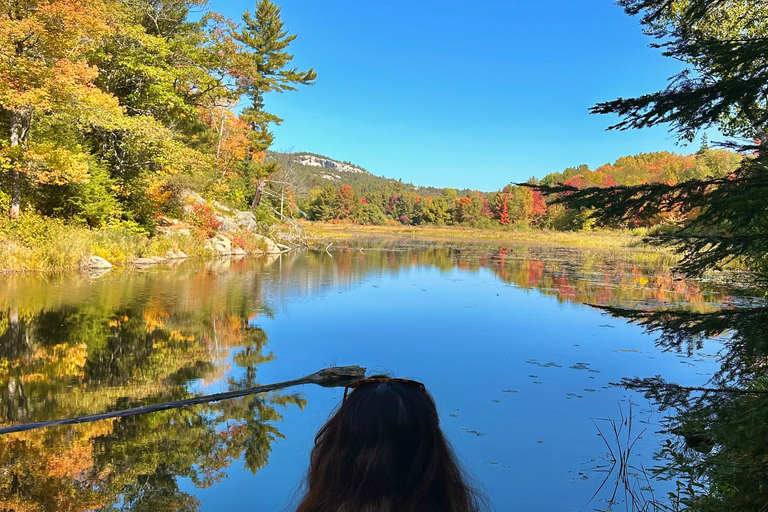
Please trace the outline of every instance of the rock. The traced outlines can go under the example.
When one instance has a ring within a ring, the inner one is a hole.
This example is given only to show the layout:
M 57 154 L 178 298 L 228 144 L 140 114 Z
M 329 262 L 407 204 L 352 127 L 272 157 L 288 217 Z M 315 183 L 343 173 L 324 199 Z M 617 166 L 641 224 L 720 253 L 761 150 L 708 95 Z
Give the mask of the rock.
M 98 256 L 91 256 L 84 265 L 85 268 L 90 269 L 110 269 L 114 266 L 105 259 Z
M 213 208 L 220 211 L 232 214 L 233 213 L 237 212 L 237 210 L 227 206 L 219 202 L 214 200 L 212 203 Z
M 158 256 L 154 256 L 156 257 L 149 258 L 156 263 L 164 263 L 166 260 L 166 258 Z
M 202 206 L 207 204 L 206 200 L 201 196 L 195 192 L 191 190 L 185 190 L 180 194 L 184 202 L 183 208 L 185 213 L 189 214 L 193 213 L 193 205 L 197 204 Z
M 243 256 L 247 255 L 247 253 L 244 249 L 237 247 L 233 247 L 230 254 L 233 256 Z
M 256 230 L 258 226 L 255 216 L 253 212 L 243 211 L 237 211 L 234 217 L 236 224 L 241 229 L 252 231 Z
M 233 217 L 227 216 L 217 212 L 214 215 L 215 219 L 221 223 L 219 230 L 220 232 L 225 233 L 233 232 L 238 230 L 238 225 Z
M 183 251 L 179 250 L 169 249 L 165 255 L 165 259 L 170 260 L 176 260 L 187 259 L 188 257 Z
M 141 267 L 145 267 L 152 266 L 158 263 L 158 262 L 153 259 L 149 258 L 138 258 L 131 261 L 134 266 Z
M 190 235 L 192 226 L 189 223 L 163 216 L 159 220 L 156 229 L 157 233 L 163 235 L 170 235 L 168 236 L 177 235 L 186 236 Z
M 254 236 L 264 242 L 266 246 L 265 254 L 279 254 L 282 252 L 275 242 L 269 238 L 261 235 L 255 234 Z
M 99 278 L 110 272 L 112 268 L 86 268 L 86 274 L 89 278 L 94 280 Z
M 206 249 L 214 252 L 219 255 L 223 256 L 232 254 L 232 243 L 230 239 L 222 235 L 216 235 L 216 236 L 208 240 L 205 245 Z

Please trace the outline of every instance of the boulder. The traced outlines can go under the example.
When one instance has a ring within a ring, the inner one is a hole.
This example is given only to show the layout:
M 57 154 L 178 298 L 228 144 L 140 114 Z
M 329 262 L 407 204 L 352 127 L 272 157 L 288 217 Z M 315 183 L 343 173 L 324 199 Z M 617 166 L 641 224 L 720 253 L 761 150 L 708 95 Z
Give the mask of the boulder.
M 275 242 L 269 238 L 261 235 L 255 234 L 254 236 L 264 242 L 266 246 L 265 254 L 279 254 L 282 252 Z
M 165 259 L 170 260 L 179 260 L 188 258 L 188 256 L 182 251 L 181 250 L 169 249 L 165 255 Z
M 232 243 L 230 239 L 222 235 L 216 235 L 216 236 L 208 240 L 205 245 L 206 249 L 223 256 L 232 254 Z
M 184 201 L 183 209 L 186 214 L 191 214 L 193 211 L 193 204 L 203 205 L 207 204 L 206 200 L 201 196 L 197 193 L 191 190 L 187 189 L 180 194 Z
M 132 265 L 139 267 L 145 267 L 152 266 L 158 263 L 159 262 L 154 259 L 150 258 L 137 258 L 131 261 Z
M 88 269 L 110 269 L 114 266 L 105 259 L 98 256 L 90 256 L 83 266 Z
M 249 211 L 236 211 L 234 218 L 237 226 L 241 229 L 252 231 L 256 230 L 258 226 L 254 213 Z
M 217 212 L 214 215 L 215 219 L 220 222 L 219 232 L 226 233 L 237 231 L 238 225 L 234 217 L 227 216 Z

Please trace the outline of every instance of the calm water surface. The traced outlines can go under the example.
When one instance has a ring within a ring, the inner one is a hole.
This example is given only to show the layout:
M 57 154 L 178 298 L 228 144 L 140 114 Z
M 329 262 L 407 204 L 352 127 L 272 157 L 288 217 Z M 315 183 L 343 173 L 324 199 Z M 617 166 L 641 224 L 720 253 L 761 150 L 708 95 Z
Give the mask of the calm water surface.
M 671 307 L 703 311 L 742 302 L 736 290 L 674 276 L 660 255 L 505 246 L 440 247 L 390 243 L 360 251 L 357 245 L 330 251 L 284 255 L 279 258 L 195 263 L 95 276 L 4 276 L 0 289 L 0 424 L 39 421 L 131 407 L 295 378 L 333 364 L 361 366 L 425 382 L 437 401 L 443 427 L 463 462 L 497 511 L 605 510 L 616 487 L 612 477 L 600 488 L 610 466 L 606 442 L 617 449 L 607 420 L 633 414 L 631 440 L 646 429 L 631 451 L 633 466 L 651 468 L 663 438 L 656 434 L 659 416 L 642 396 L 609 385 L 623 377 L 660 375 L 683 384 L 702 385 L 717 368 L 717 339 L 692 353 L 663 353 L 640 327 L 606 315 L 589 304 L 650 308 Z M 147 510 L 158 511 L 291 510 L 306 469 L 314 434 L 341 400 L 342 390 L 306 386 L 273 394 L 72 427 L 56 427 L 0 437 L 0 509 L 24 511 Z M 669 483 L 637 481 L 637 486 L 658 495 L 669 489 Z

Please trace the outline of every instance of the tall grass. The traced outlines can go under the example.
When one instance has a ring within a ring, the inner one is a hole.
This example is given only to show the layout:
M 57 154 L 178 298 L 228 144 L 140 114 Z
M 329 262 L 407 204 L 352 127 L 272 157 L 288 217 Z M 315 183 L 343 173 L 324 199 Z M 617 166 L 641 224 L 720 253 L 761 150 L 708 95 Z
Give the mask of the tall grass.
M 17 221 L 0 220 L 0 272 L 25 271 L 47 271 L 73 269 L 82 266 L 90 256 L 100 256 L 116 266 L 126 266 L 138 258 L 164 257 L 169 250 L 181 250 L 191 258 L 208 258 L 214 255 L 205 248 L 205 241 L 194 234 L 188 235 L 181 234 L 161 236 L 150 236 L 137 232 L 133 227 L 117 226 L 96 230 L 77 225 L 67 224 L 59 220 L 23 213 Z M 252 251 L 263 248 L 262 242 L 247 233 L 235 233 L 230 238 L 237 238 L 240 245 L 247 250 Z
M 648 232 L 644 230 L 598 230 L 578 232 L 565 232 L 525 227 L 514 227 L 490 230 L 456 226 L 439 227 L 435 226 L 368 226 L 348 224 L 318 223 L 314 222 L 304 224 L 306 232 L 313 237 L 349 238 L 367 235 L 402 237 L 410 237 L 429 240 L 449 241 L 453 240 L 472 241 L 493 241 L 509 243 L 521 243 L 543 245 L 582 247 L 628 248 L 633 247 L 648 248 L 641 238 Z

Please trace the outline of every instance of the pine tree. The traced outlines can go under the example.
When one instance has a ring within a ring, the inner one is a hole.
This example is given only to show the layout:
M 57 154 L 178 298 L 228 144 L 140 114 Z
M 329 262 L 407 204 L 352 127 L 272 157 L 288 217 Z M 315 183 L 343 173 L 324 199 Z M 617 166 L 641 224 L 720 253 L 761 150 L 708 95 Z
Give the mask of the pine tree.
M 295 68 L 288 68 L 293 58 L 286 48 L 298 37 L 284 29 L 281 17 L 281 9 L 269 0 L 258 0 L 254 16 L 247 10 L 243 15 L 243 28 L 233 34 L 234 40 L 251 50 L 250 59 L 242 64 L 242 75 L 237 81 L 238 90 L 251 98 L 251 105 L 244 109 L 241 118 L 253 128 L 254 142 L 260 151 L 265 149 L 272 143 L 272 135 L 268 128 L 270 123 L 281 124 L 282 119 L 264 110 L 264 95 L 269 92 L 295 91 L 297 85 L 312 85 L 317 76 L 313 68 L 303 72 Z
M 768 64 L 768 4 L 754 0 L 734 2 L 719 0 L 621 0 L 628 14 L 640 14 L 647 33 L 657 38 L 666 55 L 686 63 L 688 68 L 671 78 L 668 87 L 659 92 L 601 103 L 592 108 L 593 113 L 618 114 L 622 120 L 609 128 L 622 130 L 668 124 L 681 140 L 690 141 L 703 129 L 716 127 L 730 138 L 721 145 L 742 151 L 746 156 L 737 170 L 724 177 L 692 180 L 674 185 L 664 184 L 578 189 L 566 186 L 540 187 L 546 193 L 561 193 L 560 201 L 574 208 L 593 208 L 593 216 L 598 223 L 611 224 L 637 219 L 648 219 L 666 212 L 681 213 L 688 219 L 669 234 L 650 237 L 651 242 L 673 246 L 683 257 L 681 269 L 694 274 L 718 268 L 733 260 L 743 261 L 759 278 L 768 279 L 768 143 Z
M 674 185 L 652 184 L 604 188 L 540 187 L 544 192 L 561 194 L 559 201 L 573 208 L 593 208 L 593 218 L 605 224 L 673 212 L 682 213 L 685 219 L 668 234 L 650 237 L 651 242 L 673 246 L 683 257 L 681 268 L 693 274 L 719 268 L 736 259 L 750 267 L 759 285 L 768 284 L 768 44 L 768 3 L 756 0 L 620 0 L 628 13 L 641 16 L 647 33 L 657 37 L 666 54 L 687 64 L 688 68 L 671 79 L 667 88 L 655 93 L 597 104 L 592 112 L 620 114 L 621 119 L 612 129 L 640 128 L 668 123 L 681 140 L 692 141 L 698 132 L 715 126 L 730 139 L 722 145 L 740 150 L 746 155 L 737 169 L 725 176 L 691 180 Z M 623 379 L 622 385 L 645 393 L 667 412 L 662 422 L 667 433 L 679 440 L 668 439 L 659 454 L 667 464 L 653 469 L 655 475 L 676 480 L 678 493 L 669 493 L 670 505 L 662 504 L 660 509 L 701 511 L 728 510 L 765 510 L 768 505 L 766 473 L 766 424 L 768 373 L 768 339 L 765 328 L 768 308 L 762 307 L 724 309 L 709 313 L 674 310 L 650 311 L 603 308 L 612 315 L 626 318 L 661 336 L 657 343 L 663 349 L 694 353 L 706 339 L 718 336 L 724 340 L 718 356 L 721 367 L 704 387 L 690 388 L 665 381 L 662 377 Z M 704 139 L 700 154 L 709 155 L 708 140 Z

